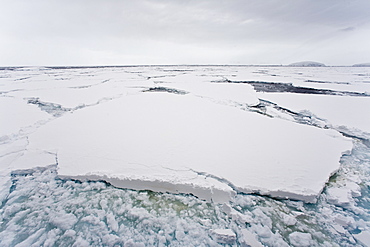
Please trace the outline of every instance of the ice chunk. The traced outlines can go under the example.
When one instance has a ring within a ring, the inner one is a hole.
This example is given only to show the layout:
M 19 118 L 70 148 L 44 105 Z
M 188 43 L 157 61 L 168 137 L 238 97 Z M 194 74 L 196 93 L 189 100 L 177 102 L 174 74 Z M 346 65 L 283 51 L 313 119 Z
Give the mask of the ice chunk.
M 296 218 L 292 216 L 287 214 L 283 214 L 283 222 L 288 226 L 292 226 L 296 224 L 297 222 Z
M 346 227 L 350 226 L 348 227 L 353 227 L 355 224 L 355 222 L 353 218 L 351 217 L 340 215 L 337 215 L 334 220 L 335 220 L 335 222 L 342 226 Z
M 327 192 L 327 197 L 328 201 L 336 205 L 344 207 L 348 207 L 354 203 L 354 197 L 358 197 L 361 196 L 361 189 L 359 185 L 354 182 L 350 182 L 348 181 L 345 185 L 336 187 L 328 187 Z
M 336 224 L 333 224 L 332 226 L 338 233 L 345 234 L 346 230 L 340 225 Z
M 233 244 L 236 240 L 236 234 L 230 229 L 214 229 L 216 230 L 212 230 L 212 235 L 214 238 L 218 243 L 227 244 Z
M 244 246 L 249 247 L 263 247 L 263 245 L 259 242 L 256 240 L 256 236 L 250 232 L 250 231 L 246 229 L 241 229 L 243 237 L 241 241 L 244 245 Z
M 62 211 L 62 212 L 59 213 L 53 216 L 52 217 L 50 220 L 51 224 L 60 229 L 65 230 L 71 229 L 77 222 L 78 221 L 77 217 L 73 214 Z
M 286 197 L 313 202 L 332 173 L 337 170 L 342 152 L 351 149 L 352 143 L 334 131 L 320 129 L 278 119 L 274 119 L 248 112 L 190 95 L 179 96 L 173 94 L 151 93 L 144 93 L 126 97 L 68 114 L 52 122 L 29 137 L 30 148 L 58 153 L 59 175 L 66 178 L 106 180 L 119 187 L 186 193 L 193 193 L 203 198 L 205 191 L 209 191 L 206 197 L 216 199 L 221 194 L 231 194 L 230 186 L 242 192 L 256 192 L 284 198 Z
M 333 188 L 328 188 L 327 195 L 328 201 L 333 204 L 336 205 L 344 207 L 348 206 L 352 203 L 354 202 L 352 197 L 349 194 L 347 189 L 342 187 L 337 187 Z
M 289 239 L 291 244 L 296 247 L 307 247 L 312 246 L 312 239 L 311 234 L 307 233 L 298 232 L 294 232 L 290 234 L 289 235 Z
M 145 247 L 145 244 L 143 243 L 139 243 L 135 242 L 131 239 L 129 240 L 124 243 L 124 247 Z
M 370 231 L 363 231 L 358 234 L 353 234 L 353 235 L 357 241 L 358 241 L 365 246 L 370 246 Z

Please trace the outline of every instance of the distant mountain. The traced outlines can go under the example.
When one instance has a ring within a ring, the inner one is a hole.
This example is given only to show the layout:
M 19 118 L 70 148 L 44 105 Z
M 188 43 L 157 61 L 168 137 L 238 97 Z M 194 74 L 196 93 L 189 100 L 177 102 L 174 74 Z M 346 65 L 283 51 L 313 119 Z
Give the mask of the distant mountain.
M 301 62 L 300 62 L 289 64 L 289 66 L 298 67 L 323 67 L 327 66 L 325 64 L 311 61 L 303 61 Z
M 352 66 L 354 67 L 370 67 L 370 63 L 362 63 L 360 64 L 356 64 Z

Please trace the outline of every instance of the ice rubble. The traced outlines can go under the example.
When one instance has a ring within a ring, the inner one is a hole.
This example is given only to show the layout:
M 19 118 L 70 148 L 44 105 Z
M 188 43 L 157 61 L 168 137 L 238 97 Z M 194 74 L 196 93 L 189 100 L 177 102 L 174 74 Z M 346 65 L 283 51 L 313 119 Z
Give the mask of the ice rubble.
M 168 242 L 172 246 L 218 246 L 216 241 L 212 240 L 208 233 L 208 227 L 213 228 L 225 227 L 225 223 L 214 221 L 214 207 L 194 197 L 184 197 L 167 194 L 157 194 L 146 191 L 140 191 L 120 190 L 101 182 L 93 183 L 76 183 L 72 181 L 62 181 L 55 178 L 55 166 L 50 169 L 37 171 L 24 176 L 14 175 L 16 190 L 12 191 L 1 209 L 0 240 L 0 246 L 168 246 Z M 209 225 L 201 222 L 208 219 Z
M 310 234 L 308 233 L 296 232 L 294 232 L 290 234 L 289 237 L 291 244 L 296 247 L 307 247 L 312 246 L 312 238 Z

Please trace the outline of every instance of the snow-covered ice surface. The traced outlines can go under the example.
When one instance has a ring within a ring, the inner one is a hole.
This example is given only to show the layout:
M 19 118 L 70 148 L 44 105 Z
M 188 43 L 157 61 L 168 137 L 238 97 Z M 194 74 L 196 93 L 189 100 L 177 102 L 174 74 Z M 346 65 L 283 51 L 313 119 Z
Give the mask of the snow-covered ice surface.
M 365 67 L 156 66 L 126 66 L 128 67 L 58 68 L 37 67 L 25 68 L 1 68 L 0 73 L 0 187 L 0 246 L 271 246 L 370 246 L 369 200 L 370 142 L 370 69 Z

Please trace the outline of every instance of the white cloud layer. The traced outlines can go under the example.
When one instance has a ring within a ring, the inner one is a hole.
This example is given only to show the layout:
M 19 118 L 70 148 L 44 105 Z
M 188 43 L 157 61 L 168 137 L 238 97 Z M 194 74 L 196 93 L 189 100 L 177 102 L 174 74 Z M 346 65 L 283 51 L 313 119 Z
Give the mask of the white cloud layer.
M 29 1 L 23 0 L 1 0 L 0 28 L 1 32 L 0 47 L 0 65 L 89 65 L 154 64 L 284 64 L 304 60 L 315 60 L 331 65 L 348 65 L 370 61 L 370 47 L 366 44 L 370 38 L 370 0 L 335 0 L 322 1 L 300 0 L 269 0 L 265 1 L 251 0 L 190 0 L 186 1 L 154 0 L 123 1 L 113 0 L 74 1 L 42 0 Z

